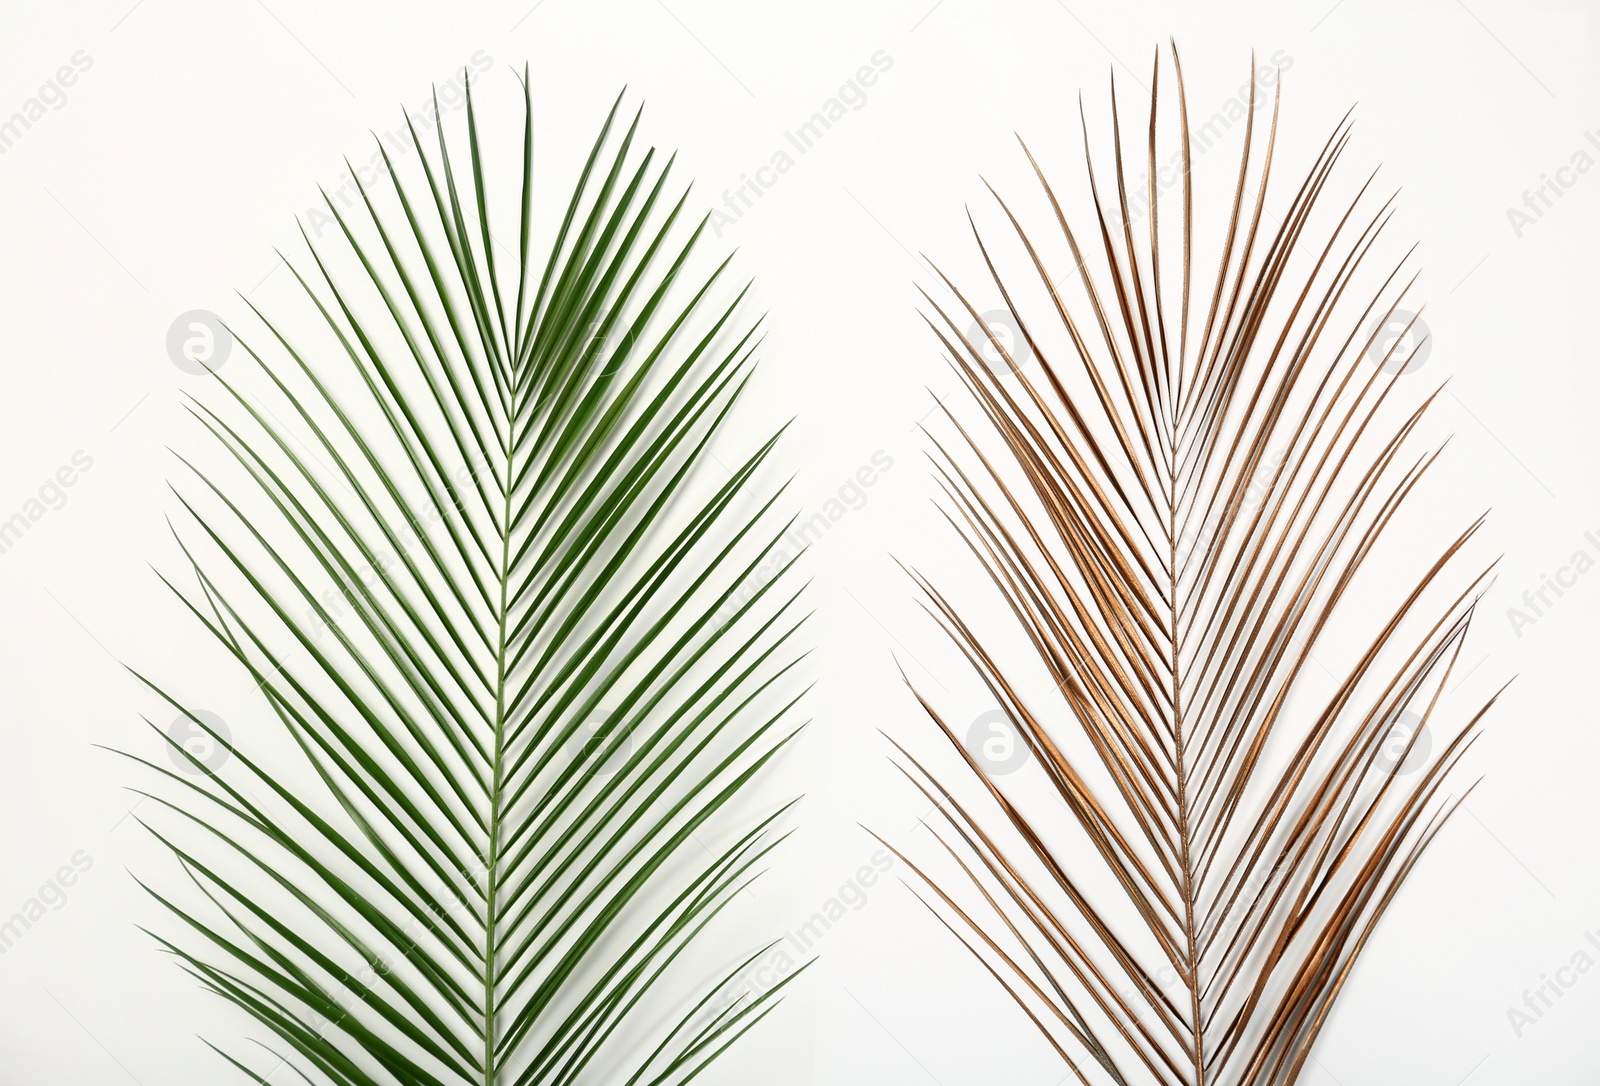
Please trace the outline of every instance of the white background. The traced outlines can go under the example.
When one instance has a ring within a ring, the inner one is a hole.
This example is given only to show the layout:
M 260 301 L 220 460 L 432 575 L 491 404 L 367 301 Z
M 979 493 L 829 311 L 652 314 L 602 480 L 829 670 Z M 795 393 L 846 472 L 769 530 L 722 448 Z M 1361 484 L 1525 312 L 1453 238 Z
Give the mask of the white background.
M 1133 97 L 1157 45 L 1178 39 L 1195 113 L 1225 102 L 1248 77 L 1249 51 L 1286 57 L 1284 160 L 1300 165 L 1345 108 L 1359 102 L 1348 175 L 1376 167 L 1402 197 L 1397 233 L 1417 240 L 1433 351 L 1418 383 L 1452 378 L 1434 421 L 1456 437 L 1421 506 L 1446 527 L 1492 507 L 1484 553 L 1507 556 L 1467 648 L 1465 693 L 1483 697 L 1514 675 L 1466 774 L 1487 777 L 1420 868 L 1367 952 L 1316 1052 L 1306 1083 L 1579 1086 L 1600 1078 L 1600 974 L 1585 977 L 1519 1039 L 1506 1012 L 1600 931 L 1600 729 L 1596 725 L 1600 574 L 1589 575 L 1518 636 L 1505 613 L 1600 530 L 1594 334 L 1600 170 L 1583 177 L 1519 237 L 1506 214 L 1600 129 L 1600 26 L 1594 4 L 1358 0 L 1198 5 L 1035 0 L 755 5 L 698 0 L 451 4 L 95 0 L 69 5 L 4 4 L 0 22 L 0 117 L 11 114 L 80 49 L 93 65 L 0 159 L 0 519 L 12 514 L 79 449 L 94 465 L 0 562 L 0 915 L 16 909 L 80 849 L 93 865 L 56 909 L 0 958 L 0 1084 L 211 1084 L 221 1068 L 195 1036 L 232 1043 L 250 1025 L 192 984 L 134 925 L 160 919 L 128 874 L 167 870 L 161 848 L 125 817 L 130 770 L 95 743 L 157 753 L 137 714 L 149 707 L 119 660 L 235 697 L 243 688 L 193 665 L 201 639 L 150 571 L 175 559 L 166 524 L 173 448 L 198 444 L 179 399 L 202 384 L 168 360 L 166 329 L 186 309 L 238 310 L 235 289 L 267 305 L 290 288 L 271 250 L 353 157 L 480 50 L 495 61 L 484 96 L 514 96 L 510 66 L 531 62 L 540 129 L 550 159 L 578 156 L 620 86 L 645 103 L 647 138 L 678 153 L 704 207 L 738 187 L 879 50 L 893 63 L 853 110 L 716 238 L 758 282 L 752 307 L 773 313 L 762 378 L 719 448 L 733 455 L 784 417 L 799 419 L 782 453 L 810 513 L 881 449 L 895 464 L 806 557 L 815 581 L 813 729 L 764 788 L 809 796 L 769 879 L 728 932 L 741 947 L 804 924 L 877 848 L 858 823 L 915 847 L 922 806 L 890 764 L 879 729 L 927 748 L 929 730 L 892 664 L 929 684 L 959 663 L 923 616 L 890 553 L 960 577 L 963 553 L 936 520 L 917 422 L 953 384 L 915 310 L 915 284 L 934 280 L 919 251 L 971 278 L 980 272 L 961 209 L 987 199 L 979 174 L 1014 190 L 1027 183 L 1013 131 L 1066 172 L 1078 151 L 1076 94 L 1102 119 L 1108 73 Z M 887 879 L 817 944 L 821 964 L 707 1082 L 1055 1085 L 1064 1074 L 1031 1029 L 897 879 Z

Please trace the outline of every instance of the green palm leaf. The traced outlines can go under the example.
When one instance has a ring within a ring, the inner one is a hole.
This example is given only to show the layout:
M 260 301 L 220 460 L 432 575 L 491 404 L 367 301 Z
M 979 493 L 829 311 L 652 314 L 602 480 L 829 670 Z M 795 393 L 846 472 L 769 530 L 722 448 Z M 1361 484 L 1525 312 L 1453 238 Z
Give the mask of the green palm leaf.
M 716 985 L 685 997 L 673 969 L 774 848 L 779 808 L 734 842 L 710 849 L 700 837 L 792 736 L 795 590 L 756 567 L 786 528 L 771 512 L 780 492 L 753 499 L 776 434 L 713 486 L 699 479 L 710 439 L 749 379 L 758 335 L 735 317 L 745 291 L 722 297 L 727 263 L 702 269 L 684 195 L 669 196 L 670 163 L 635 148 L 638 116 L 624 130 L 614 105 L 556 225 L 536 220 L 532 105 L 525 73 L 522 137 L 504 157 L 518 203 L 500 215 L 469 91 L 463 147 L 410 132 L 418 153 L 407 180 L 380 143 L 390 179 L 362 189 L 354 209 L 327 202 L 337 232 L 292 268 L 315 320 L 309 333 L 260 312 L 259 348 L 236 336 L 271 381 L 259 396 L 218 373 L 220 404 L 190 408 L 226 456 L 189 462 L 179 539 L 196 584 L 173 591 L 258 686 L 278 724 L 252 727 L 239 747 L 179 690 L 144 680 L 227 758 L 218 772 L 184 746 L 148 793 L 162 816 L 147 820 L 193 883 L 148 890 L 185 923 L 157 939 L 195 978 L 266 1028 L 255 1049 L 217 1052 L 249 1081 L 266 1082 L 285 1063 L 310 1082 L 502 1085 L 687 1082 L 775 1006 L 781 985 L 754 998 L 715 1001 Z

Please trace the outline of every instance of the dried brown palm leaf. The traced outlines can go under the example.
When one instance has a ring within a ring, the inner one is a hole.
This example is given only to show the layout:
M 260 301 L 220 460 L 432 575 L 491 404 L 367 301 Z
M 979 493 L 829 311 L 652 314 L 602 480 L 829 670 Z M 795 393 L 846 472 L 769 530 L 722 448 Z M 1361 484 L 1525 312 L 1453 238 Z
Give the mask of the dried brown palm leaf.
M 1471 524 L 1431 561 L 1369 562 L 1380 547 L 1392 555 L 1396 520 L 1437 453 L 1409 451 L 1431 396 L 1409 406 L 1394 375 L 1404 337 L 1379 338 L 1402 314 L 1407 259 L 1369 273 L 1392 208 L 1368 190 L 1329 209 L 1331 180 L 1349 141 L 1348 114 L 1272 214 L 1268 193 L 1280 111 L 1259 123 L 1253 78 L 1237 175 L 1225 215 L 1196 208 L 1184 80 L 1174 48 L 1175 117 L 1162 98 L 1162 57 L 1156 57 L 1145 147 L 1125 155 L 1112 81 L 1111 195 L 1089 151 L 1087 215 L 1070 217 L 1026 145 L 1048 209 L 1042 228 L 1026 227 L 995 192 L 1013 237 L 1000 250 L 972 227 L 1003 308 L 991 320 L 947 277 L 950 304 L 929 299 L 928 321 L 983 416 L 936 446 L 946 514 L 984 568 L 1009 617 L 959 607 L 915 572 L 928 608 L 966 658 L 1035 762 L 1030 774 L 999 780 L 946 709 L 916 695 L 970 771 L 942 781 L 898 743 L 904 771 L 940 813 L 929 825 L 944 848 L 902 859 L 927 889 L 923 899 L 1002 984 L 1081 1083 L 1293 1084 L 1354 964 L 1401 883 L 1460 800 L 1444 787 L 1483 713 L 1437 714 L 1489 571 L 1459 577 L 1457 557 L 1483 521 Z M 1157 145 L 1181 170 L 1163 202 Z

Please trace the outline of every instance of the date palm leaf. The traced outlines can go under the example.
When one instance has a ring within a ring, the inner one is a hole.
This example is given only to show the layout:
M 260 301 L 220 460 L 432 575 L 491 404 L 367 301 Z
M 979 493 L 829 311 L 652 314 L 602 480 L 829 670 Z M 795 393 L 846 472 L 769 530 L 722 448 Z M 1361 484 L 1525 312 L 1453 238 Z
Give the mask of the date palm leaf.
M 897 763 L 938 813 L 928 823 L 940 845 L 906 861 L 928 905 L 1028 1016 L 1076 1083 L 1274 1086 L 1294 1083 L 1380 917 L 1460 798 L 1445 790 L 1486 706 L 1452 725 L 1440 707 L 1487 576 L 1455 573 L 1481 519 L 1420 564 L 1395 543 L 1408 501 L 1438 453 L 1410 451 L 1431 395 L 1409 404 L 1401 337 L 1379 338 L 1402 314 L 1408 254 L 1370 274 L 1393 206 L 1370 195 L 1371 177 L 1350 200 L 1328 207 L 1349 139 L 1348 114 L 1273 212 L 1281 82 L 1268 115 L 1252 77 L 1232 198 L 1213 215 L 1193 189 L 1195 158 L 1180 60 L 1173 49 L 1171 92 L 1157 53 L 1147 126 L 1125 146 L 1113 79 L 1108 169 L 1080 111 L 1088 170 L 1086 207 L 1072 211 L 1024 144 L 1041 191 L 1039 223 L 995 191 L 1006 241 L 972 230 L 1001 305 L 995 313 L 940 272 L 949 302 L 928 296 L 928 323 L 977 408 L 973 419 L 947 408 L 951 437 L 933 442 L 945 515 L 992 583 L 992 602 L 956 600 L 913 571 L 930 613 L 966 659 L 1029 758 L 1027 773 L 1005 777 L 946 706 L 916 694 L 966 770 L 946 772 L 897 743 Z M 1373 585 L 1394 583 L 1386 603 L 1371 604 Z
M 174 685 L 145 680 L 202 742 L 141 763 L 160 776 L 139 816 L 172 851 L 190 881 L 146 888 L 184 922 L 154 936 L 196 979 L 262 1027 L 254 1047 L 216 1046 L 245 1082 L 302 1080 L 346 1086 L 546 1086 L 687 1083 L 778 1004 L 782 984 L 753 998 L 713 1001 L 720 985 L 678 975 L 778 841 L 784 804 L 732 841 L 721 826 L 794 733 L 797 589 L 756 568 L 785 527 L 773 511 L 783 491 L 761 482 L 777 433 L 725 471 L 708 471 L 710 442 L 751 376 L 759 332 L 738 316 L 746 290 L 725 289 L 728 267 L 700 257 L 701 233 L 655 150 L 638 148 L 638 123 L 613 106 L 573 187 L 549 217 L 534 178 L 533 109 L 524 72 L 521 136 L 496 155 L 467 90 L 464 131 L 447 135 L 435 95 L 434 134 L 409 119 L 411 147 L 378 146 L 385 170 L 348 201 L 326 199 L 330 236 L 287 264 L 308 306 L 283 317 L 250 308 L 262 332 L 236 338 L 269 381 L 257 392 L 219 368 L 217 403 L 191 403 L 214 455 L 186 460 L 178 537 L 195 583 L 172 590 L 266 698 L 236 739 Z M 714 961 L 735 978 L 743 952 Z

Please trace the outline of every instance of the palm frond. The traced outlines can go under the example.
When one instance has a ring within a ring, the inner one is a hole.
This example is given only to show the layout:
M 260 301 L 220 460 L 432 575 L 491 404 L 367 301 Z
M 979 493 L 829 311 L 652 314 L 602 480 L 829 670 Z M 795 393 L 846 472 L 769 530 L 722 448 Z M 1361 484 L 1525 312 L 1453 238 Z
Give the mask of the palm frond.
M 763 476 L 777 433 L 715 482 L 702 471 L 712 437 L 751 376 L 759 335 L 738 316 L 746 290 L 724 289 L 729 267 L 700 257 L 700 236 L 656 151 L 637 148 L 638 124 L 613 107 L 556 219 L 535 182 L 532 101 L 524 72 L 521 135 L 500 151 L 481 137 L 469 87 L 463 133 L 418 134 L 409 159 L 378 142 L 387 173 L 348 206 L 326 200 L 334 234 L 287 264 L 309 304 L 290 317 L 252 310 L 260 335 L 234 334 L 269 381 L 257 392 L 218 369 L 218 403 L 191 403 L 214 455 L 187 460 L 179 538 L 195 587 L 169 586 L 265 698 L 232 741 L 177 687 L 145 681 L 223 753 L 205 761 L 179 746 L 173 769 L 139 758 L 160 777 L 145 819 L 193 883 L 148 889 L 184 923 L 153 936 L 202 984 L 264 1027 L 253 1048 L 216 1047 L 245 1081 L 282 1081 L 284 1063 L 310 1082 L 420 1086 L 685 1083 L 776 1006 L 782 986 L 725 1007 L 681 974 L 688 954 L 778 843 L 780 806 L 731 843 L 704 845 L 794 733 L 797 589 L 780 575 L 751 590 L 753 569 L 785 529 Z
M 1171 92 L 1157 51 L 1147 125 L 1125 151 L 1113 80 L 1109 183 L 1079 106 L 1088 170 L 1087 207 L 1072 212 L 1024 144 L 1042 196 L 1039 226 L 991 188 L 1008 225 L 1003 243 L 972 230 L 1001 305 L 997 319 L 941 272 L 950 302 L 927 297 L 927 321 L 982 417 L 946 410 L 953 436 L 934 444 L 945 515 L 985 572 L 1001 617 L 992 623 L 913 572 L 927 608 L 968 662 L 1030 759 L 1028 774 L 997 774 L 948 707 L 916 694 L 967 770 L 939 775 L 899 743 L 897 763 L 938 812 L 930 855 L 902 858 L 927 889 L 924 901 L 1010 994 L 1078 1083 L 1293 1084 L 1380 916 L 1460 798 L 1445 789 L 1484 709 L 1452 724 L 1441 710 L 1484 579 L 1455 573 L 1478 520 L 1425 563 L 1407 565 L 1395 524 L 1438 453 L 1410 451 L 1431 395 L 1409 405 L 1392 370 L 1405 337 L 1378 343 L 1409 289 L 1405 255 L 1371 273 L 1393 209 L 1364 182 L 1351 200 L 1325 210 L 1351 135 L 1346 115 L 1303 175 L 1290 180 L 1277 215 L 1268 209 L 1282 89 L 1259 122 L 1254 66 L 1232 199 L 1211 210 L 1195 197 L 1188 105 L 1175 47 Z

